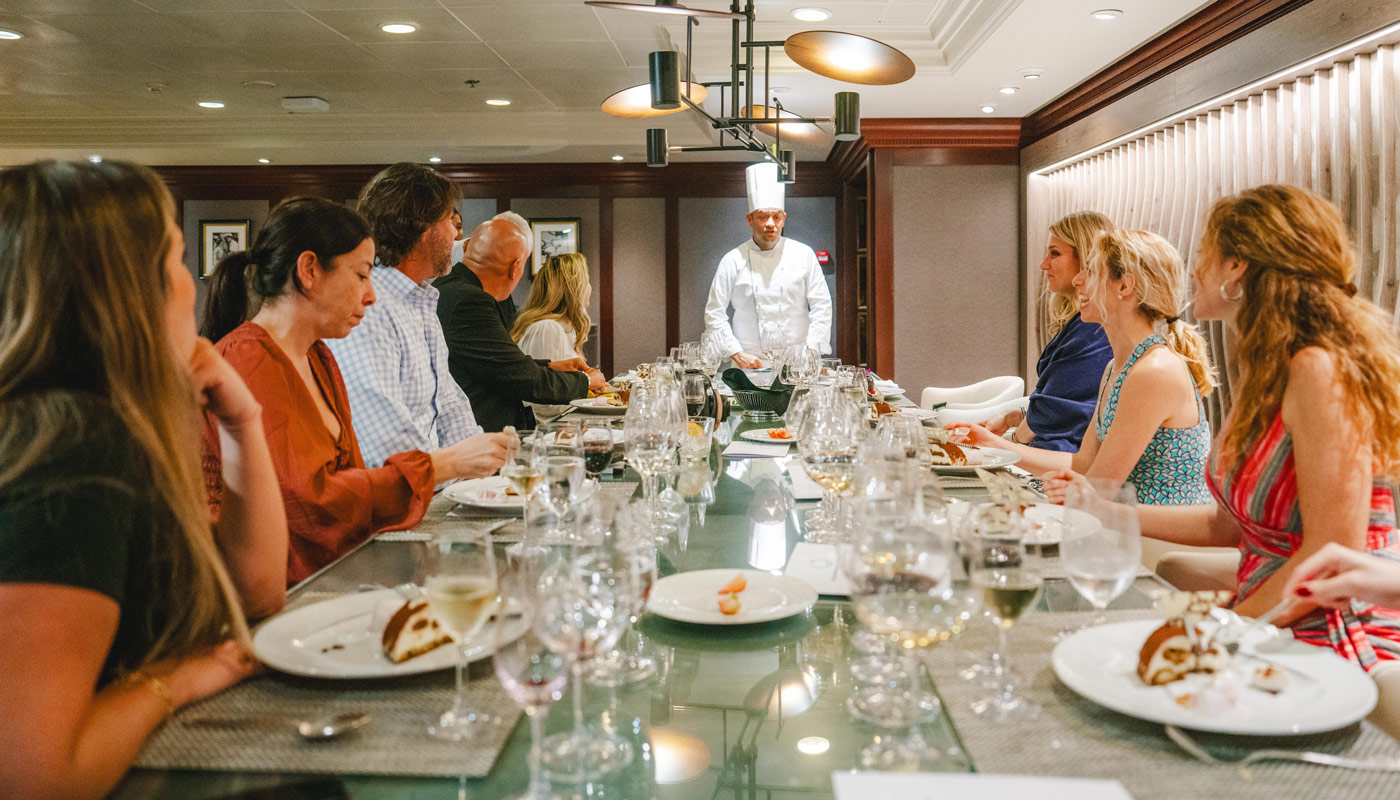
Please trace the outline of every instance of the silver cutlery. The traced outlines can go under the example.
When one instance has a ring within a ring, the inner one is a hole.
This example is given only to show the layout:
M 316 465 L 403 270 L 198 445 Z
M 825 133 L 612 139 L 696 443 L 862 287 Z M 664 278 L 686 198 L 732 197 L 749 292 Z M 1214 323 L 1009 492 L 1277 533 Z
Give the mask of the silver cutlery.
M 1165 731 L 1168 737 L 1183 750 L 1203 763 L 1235 766 L 1243 778 L 1252 779 L 1251 766 L 1261 761 L 1281 761 L 1307 763 L 1346 769 L 1389 772 L 1400 772 L 1400 759 L 1382 756 L 1355 758 L 1314 751 L 1294 751 L 1274 749 L 1264 749 L 1255 751 L 1235 760 L 1222 759 L 1213 755 L 1192 739 L 1181 729 L 1173 725 L 1165 725 Z
M 325 741 L 337 738 L 362 727 L 369 723 L 371 718 L 368 714 L 360 712 L 347 712 L 313 720 L 297 720 L 275 715 L 252 715 L 225 717 L 199 717 L 177 720 L 186 727 L 232 730 L 251 728 L 266 729 L 283 729 L 292 724 L 300 736 L 311 741 Z

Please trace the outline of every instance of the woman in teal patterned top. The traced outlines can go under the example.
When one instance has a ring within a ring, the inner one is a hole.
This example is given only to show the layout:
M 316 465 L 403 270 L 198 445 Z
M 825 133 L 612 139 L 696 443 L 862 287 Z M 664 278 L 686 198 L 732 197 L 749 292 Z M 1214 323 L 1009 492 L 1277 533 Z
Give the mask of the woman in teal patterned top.
M 983 431 L 973 429 L 973 444 L 1012 449 L 1022 455 L 1022 466 L 1045 477 L 1046 494 L 1054 500 L 1062 496 L 1064 484 L 1076 474 L 1134 482 L 1140 504 L 1203 505 L 1212 501 L 1203 474 L 1212 438 L 1200 398 L 1213 389 L 1213 377 L 1205 342 L 1194 326 L 1178 318 L 1185 302 L 1186 268 L 1177 251 L 1161 237 L 1145 231 L 1109 231 L 1096 238 L 1075 281 L 1083 321 L 1101 323 L 1115 355 L 1103 375 L 1093 422 L 1094 436 L 1086 436 L 1078 454 L 1031 449 L 997 439 L 983 440 Z

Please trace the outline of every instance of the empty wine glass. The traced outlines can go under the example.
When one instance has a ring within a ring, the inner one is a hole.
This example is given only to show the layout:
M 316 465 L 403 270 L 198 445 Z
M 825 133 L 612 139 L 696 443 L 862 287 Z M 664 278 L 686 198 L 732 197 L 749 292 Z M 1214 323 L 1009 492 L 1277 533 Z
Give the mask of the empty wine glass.
M 788 345 L 785 332 L 782 324 L 773 320 L 764 320 L 759 327 L 759 343 L 766 362 L 764 366 L 771 367 L 775 366 L 779 356 L 784 348 Z
M 572 456 L 583 457 L 582 428 L 582 421 L 577 418 L 553 420 L 542 425 L 539 432 L 540 442 L 547 456 Z
M 547 545 L 576 542 L 575 534 L 564 525 L 566 518 L 574 503 L 578 500 L 586 480 L 584 458 L 576 456 L 547 456 L 542 460 L 543 484 L 539 493 L 550 516 L 544 534 Z
M 509 696 L 523 707 L 531 729 L 529 760 L 530 780 L 527 791 L 516 800 L 553 800 L 550 784 L 542 771 L 542 747 L 544 740 L 544 716 L 552 704 L 560 699 L 569 675 L 569 660 L 565 655 L 552 651 L 534 630 L 529 629 L 522 635 L 511 637 L 512 629 L 503 621 L 496 626 L 497 636 L 493 663 L 496 676 Z M 539 609 L 531 584 L 513 582 L 501 584 L 512 608 L 518 608 L 532 626 Z
M 1002 509 L 1005 513 L 1004 522 L 985 514 L 974 532 L 970 557 L 971 584 L 982 592 L 983 606 L 997 625 L 1000 679 L 994 693 L 971 704 L 974 713 L 999 721 L 1034 718 L 1039 712 L 1039 706 L 1017 693 L 1015 683 L 1011 679 L 1009 632 L 1019 618 L 1031 609 L 1039 596 L 1043 581 L 1038 545 L 1027 538 L 1018 509 Z
M 428 730 L 435 737 L 455 741 L 469 741 L 477 732 L 496 724 L 499 720 L 469 707 L 465 695 L 467 655 L 474 643 L 473 639 L 498 606 L 497 573 L 493 547 L 488 537 L 472 535 L 464 531 L 439 534 L 430 544 L 427 552 L 425 590 L 433 614 L 443 628 L 454 637 L 457 650 L 456 673 L 456 691 L 453 704 Z
M 1083 483 L 1072 483 L 1066 490 L 1064 537 L 1060 545 L 1060 556 L 1070 583 L 1099 613 L 1092 625 L 1102 624 L 1106 619 L 1105 610 L 1109 603 L 1125 592 L 1135 579 L 1141 558 L 1141 540 L 1139 531 L 1135 489 L 1131 483 L 1091 477 Z
M 624 418 L 623 428 L 627 461 L 641 478 L 644 497 L 648 508 L 655 514 L 657 487 L 657 475 L 674 459 L 680 439 L 680 427 L 675 417 L 676 411 L 668 392 L 656 384 L 649 383 L 635 388 Z

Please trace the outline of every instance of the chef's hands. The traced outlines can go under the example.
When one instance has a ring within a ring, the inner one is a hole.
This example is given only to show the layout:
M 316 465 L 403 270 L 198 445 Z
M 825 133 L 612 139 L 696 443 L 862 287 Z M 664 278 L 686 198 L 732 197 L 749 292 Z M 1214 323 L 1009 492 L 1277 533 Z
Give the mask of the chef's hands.
M 761 359 L 757 356 L 744 351 L 740 351 L 731 355 L 731 358 L 736 366 L 742 369 L 759 369 L 762 365 Z

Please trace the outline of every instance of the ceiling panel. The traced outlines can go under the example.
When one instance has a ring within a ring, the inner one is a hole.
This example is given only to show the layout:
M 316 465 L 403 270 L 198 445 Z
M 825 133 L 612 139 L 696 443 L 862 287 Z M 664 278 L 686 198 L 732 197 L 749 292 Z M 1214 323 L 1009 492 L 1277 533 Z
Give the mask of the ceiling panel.
M 171 15 L 177 20 L 200 32 L 202 40 L 234 45 L 246 45 L 258 47 L 284 45 L 310 46 L 343 44 L 346 38 L 308 14 L 296 10 L 280 11 L 194 12 Z
M 451 13 L 439 7 L 431 8 L 398 10 L 390 9 L 358 10 L 316 10 L 308 12 L 318 20 L 334 29 L 351 41 L 365 43 L 404 43 L 409 39 L 413 43 L 461 42 L 476 42 L 481 41 Z M 412 34 L 390 34 L 379 29 L 381 25 L 392 22 L 406 22 L 417 26 L 418 30 Z
M 36 16 L 30 17 L 40 23 L 70 34 L 95 45 L 142 45 L 159 44 L 169 46 L 192 46 L 209 44 L 207 32 L 190 26 L 173 14 L 141 13 L 127 13 L 110 14 L 65 14 Z
M 513 5 L 490 8 L 452 8 L 453 12 L 474 32 L 487 42 L 523 41 L 540 42 L 608 39 L 608 35 L 594 11 L 581 3 L 566 5 L 539 6 L 529 5 Z M 450 7 L 454 0 L 447 0 Z
M 50 71 L 64 73 L 105 72 L 118 73 L 147 71 L 155 68 L 146 56 L 147 48 L 135 47 L 111 47 L 97 48 L 75 44 L 38 48 L 24 48 L 15 50 L 23 59 Z
M 606 97 L 620 89 L 647 82 L 647 70 L 633 68 L 583 71 L 566 69 L 538 69 L 520 70 L 520 74 L 551 101 L 562 108 L 573 109 L 600 109 L 601 103 Z
M 571 68 L 585 70 L 628 67 L 612 40 L 598 41 L 576 41 L 554 42 L 546 47 L 524 42 L 508 42 L 495 45 L 496 52 L 514 69 L 554 68 L 558 69 Z
M 404 43 L 400 44 L 377 44 L 363 45 L 363 49 L 385 63 L 399 69 L 417 70 L 422 69 L 456 69 L 478 67 L 506 67 L 505 63 L 485 44 L 457 43 L 431 43 L 423 44 Z
M 142 49 L 143 58 L 175 74 L 229 71 L 251 72 L 268 69 L 269 63 L 249 49 L 214 46 L 170 46 L 158 45 Z

